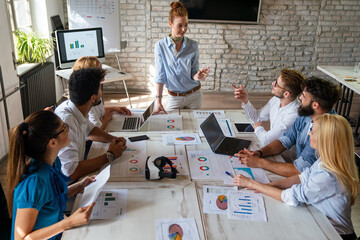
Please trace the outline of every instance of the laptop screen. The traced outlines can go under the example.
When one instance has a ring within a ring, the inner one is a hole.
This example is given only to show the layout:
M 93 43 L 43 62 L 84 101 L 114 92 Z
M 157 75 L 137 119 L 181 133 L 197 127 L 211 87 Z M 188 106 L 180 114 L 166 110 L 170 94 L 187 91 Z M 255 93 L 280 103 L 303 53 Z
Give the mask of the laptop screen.
M 222 131 L 220 126 L 215 117 L 214 113 L 212 113 L 200 126 L 211 148 L 211 149 L 215 149 L 220 143 L 223 138 L 225 137 Z
M 150 117 L 154 110 L 155 101 L 153 101 L 150 105 L 145 111 L 142 116 L 143 120 L 142 118 L 143 122 L 144 122 Z

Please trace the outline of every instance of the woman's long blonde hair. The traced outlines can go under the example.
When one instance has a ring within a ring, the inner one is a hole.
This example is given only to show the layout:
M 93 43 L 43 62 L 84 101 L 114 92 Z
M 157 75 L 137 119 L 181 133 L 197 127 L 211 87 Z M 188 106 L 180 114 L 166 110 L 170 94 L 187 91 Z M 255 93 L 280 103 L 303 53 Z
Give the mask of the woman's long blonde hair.
M 324 168 L 333 173 L 337 178 L 343 188 L 351 194 L 351 204 L 354 204 L 358 189 L 359 179 L 357 167 L 355 163 L 354 150 L 354 141 L 351 127 L 348 121 L 343 116 L 332 114 L 324 114 L 314 121 L 318 127 L 317 149 L 320 155 Z

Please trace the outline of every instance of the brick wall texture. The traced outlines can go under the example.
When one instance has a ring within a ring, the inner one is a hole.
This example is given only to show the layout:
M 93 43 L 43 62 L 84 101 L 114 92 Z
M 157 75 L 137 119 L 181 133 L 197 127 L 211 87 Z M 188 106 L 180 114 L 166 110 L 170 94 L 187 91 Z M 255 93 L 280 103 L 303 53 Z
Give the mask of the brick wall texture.
M 200 68 L 211 66 L 211 74 L 202 85 L 204 91 L 232 91 L 231 84 L 244 84 L 249 92 L 270 92 L 270 83 L 276 79 L 281 69 L 285 67 L 292 68 L 300 71 L 306 76 L 325 76 L 315 69 L 317 65 L 353 65 L 360 60 L 360 0 L 262 0 L 259 25 L 200 23 L 189 22 L 189 29 L 186 36 L 199 42 L 200 54 Z M 135 79 L 127 81 L 128 91 L 154 91 L 154 56 L 153 52 L 155 43 L 169 33 L 168 16 L 171 1 L 165 0 L 120 0 L 120 8 L 121 40 L 128 40 L 128 46 L 119 55 L 123 71 L 131 73 Z M 106 64 L 117 68 L 115 54 L 106 54 Z M 105 85 L 105 90 L 118 90 L 123 88 L 122 82 Z M 66 0 L 64 0 L 65 17 L 67 9 Z

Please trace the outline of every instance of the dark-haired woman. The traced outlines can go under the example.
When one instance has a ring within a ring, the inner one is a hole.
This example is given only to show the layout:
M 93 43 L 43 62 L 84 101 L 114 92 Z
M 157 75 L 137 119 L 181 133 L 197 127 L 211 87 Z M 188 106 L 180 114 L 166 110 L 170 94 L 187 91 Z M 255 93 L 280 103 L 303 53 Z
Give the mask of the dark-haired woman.
M 199 51 L 197 42 L 184 36 L 188 28 L 188 12 L 182 3 L 178 1 L 170 4 L 171 8 L 169 15 L 169 25 L 171 29 L 171 34 L 170 34 L 156 43 L 154 52 L 155 54 L 155 62 L 156 74 L 155 78 L 157 99 L 156 108 L 154 113 L 158 113 L 161 111 L 166 112 L 162 104 L 162 95 L 164 84 L 168 90 L 167 104 L 166 109 L 170 110 L 188 108 L 193 109 L 197 109 L 201 107 L 202 99 L 202 95 L 200 89 L 200 80 L 205 80 L 209 71 L 209 67 L 199 70 Z
M 60 239 L 62 232 L 70 228 L 88 223 L 94 204 L 79 209 L 69 217 L 64 219 L 63 215 L 68 197 L 77 193 L 90 183 L 94 181 L 94 177 L 86 177 L 82 181 L 67 187 L 66 182 L 70 179 L 62 174 L 60 161 L 57 155 L 60 149 L 68 145 L 69 141 L 68 135 L 69 127 L 58 117 L 53 112 L 47 111 L 41 111 L 32 114 L 26 118 L 24 122 L 12 129 L 10 133 L 10 145 L 7 175 L 7 198 L 10 216 L 12 214 L 13 219 L 12 230 L 12 239 Z

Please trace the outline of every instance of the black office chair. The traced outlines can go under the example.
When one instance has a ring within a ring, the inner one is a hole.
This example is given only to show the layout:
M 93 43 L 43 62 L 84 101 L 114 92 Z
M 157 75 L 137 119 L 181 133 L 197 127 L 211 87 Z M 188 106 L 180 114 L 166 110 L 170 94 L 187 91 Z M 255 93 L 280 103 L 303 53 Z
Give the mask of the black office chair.
M 10 239 L 11 237 L 11 229 L 12 221 L 8 214 L 8 209 L 6 200 L 5 195 L 2 187 L 0 182 L 0 227 L 0 239 Z

